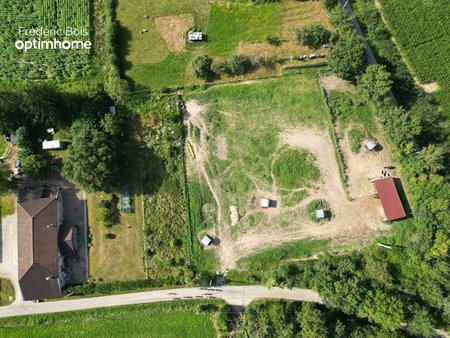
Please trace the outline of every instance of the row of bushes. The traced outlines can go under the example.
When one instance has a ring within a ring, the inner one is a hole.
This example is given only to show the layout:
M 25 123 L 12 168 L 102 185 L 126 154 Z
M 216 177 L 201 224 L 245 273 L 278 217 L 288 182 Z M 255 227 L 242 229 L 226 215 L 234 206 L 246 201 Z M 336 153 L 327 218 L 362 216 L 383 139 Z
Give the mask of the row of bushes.
M 127 291 L 168 286 L 181 285 L 178 279 L 174 277 L 169 277 L 165 279 L 154 279 L 138 280 L 118 281 L 92 282 L 85 283 L 81 285 L 70 286 L 62 290 L 65 296 L 70 295 L 79 296 L 105 294 L 112 294 Z
M 117 103 L 123 103 L 126 98 L 129 94 L 129 86 L 126 80 L 122 79 L 120 71 L 120 61 L 118 57 L 118 53 L 117 46 L 121 45 L 118 40 L 119 30 L 118 22 L 116 21 L 115 10 L 117 4 L 117 0 L 107 0 L 105 1 L 96 1 L 95 14 L 96 19 L 95 21 L 96 31 L 99 32 L 100 39 L 95 41 L 95 51 L 105 67 L 105 89 L 109 96 Z

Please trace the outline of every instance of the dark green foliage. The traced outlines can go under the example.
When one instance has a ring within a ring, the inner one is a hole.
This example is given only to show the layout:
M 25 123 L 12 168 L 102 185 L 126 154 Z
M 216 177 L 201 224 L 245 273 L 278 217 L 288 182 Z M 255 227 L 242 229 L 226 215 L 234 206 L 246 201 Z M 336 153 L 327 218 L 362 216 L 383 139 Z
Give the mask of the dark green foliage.
M 319 49 L 323 45 L 328 43 L 332 33 L 319 24 L 313 24 L 303 28 L 295 30 L 295 37 L 298 43 L 309 47 L 313 49 Z
M 363 73 L 366 62 L 364 53 L 364 49 L 359 37 L 353 33 L 340 37 L 336 44 L 335 44 L 327 55 L 330 68 L 340 77 L 347 80 L 355 81 L 357 77 Z
M 314 200 L 309 203 L 306 207 L 306 209 L 311 220 L 315 222 L 318 222 L 322 220 L 317 219 L 316 214 L 316 210 L 322 209 L 329 213 L 329 207 L 328 203 L 324 200 Z M 325 214 L 326 218 L 329 218 L 329 216 Z
M 247 56 L 243 55 L 233 55 L 233 56 L 228 63 L 228 68 L 231 75 L 235 76 L 244 74 L 250 72 L 253 68 L 252 64 L 250 60 Z
M 99 203 L 100 208 L 98 216 L 101 223 L 107 227 L 110 227 L 116 224 L 120 223 L 120 213 L 117 205 L 119 201 L 117 194 L 112 194 L 110 199 L 105 200 L 101 200 Z
M 9 191 L 12 187 L 13 186 L 11 181 L 10 180 L 11 173 L 8 167 L 5 163 L 1 162 L 0 163 L 0 195 Z
M 304 303 L 301 311 L 299 315 L 299 320 L 301 324 L 301 338 L 327 338 L 327 329 L 325 323 L 325 319 L 321 310 L 312 303 Z
M 197 78 L 206 80 L 210 79 L 213 73 L 211 68 L 212 64 L 212 59 L 206 55 L 200 55 L 202 56 L 198 56 L 192 60 L 192 62 L 191 66 L 194 73 L 194 74 Z
M 390 73 L 386 71 L 386 67 L 383 65 L 369 65 L 366 69 L 364 74 L 359 77 L 357 82 L 359 94 L 366 99 L 372 100 L 375 102 L 379 102 L 383 100 L 387 95 L 392 86 L 392 82 Z
M 365 299 L 361 309 L 360 316 L 368 318 L 369 321 L 374 322 L 386 329 L 392 331 L 398 330 L 404 320 L 404 311 L 402 302 L 398 299 L 385 293 L 381 290 L 377 289 L 376 291 L 369 290 L 365 296 Z
M 218 331 L 222 334 L 225 335 L 230 331 L 231 327 L 231 322 L 232 308 L 230 304 L 223 304 L 218 310 L 215 315 L 215 326 L 217 330 Z
M 119 293 L 119 292 L 135 290 L 158 287 L 178 285 L 180 282 L 173 278 L 168 278 L 166 279 L 158 279 L 119 281 L 97 282 L 91 282 L 80 285 L 74 286 L 69 286 L 63 290 L 64 295 L 70 295 L 79 296 L 89 295 L 108 294 Z
M 365 136 L 364 132 L 357 128 L 352 128 L 348 133 L 348 135 L 350 143 L 351 150 L 354 154 L 358 153 L 361 147 L 361 144 Z
M 281 37 L 275 36 L 270 35 L 266 37 L 266 42 L 271 45 L 278 46 L 280 46 L 282 43 L 282 39 L 280 38 Z
M 101 126 L 101 124 L 91 119 L 83 119 L 75 121 L 71 128 L 73 138 L 68 157 L 64 164 L 63 172 L 66 177 L 78 186 L 89 192 L 101 191 L 108 192 L 112 192 L 119 188 L 122 180 L 121 169 L 121 156 L 119 149 L 122 145 L 120 141 L 117 137 L 106 132 Z
M 36 147 L 36 143 L 37 143 L 26 127 L 22 126 L 23 127 L 19 127 L 16 131 L 16 138 L 17 146 L 23 151 L 27 153 L 30 153 L 34 151 Z
M 50 168 L 50 162 L 48 158 L 44 155 L 38 154 L 32 154 L 21 157 L 21 166 L 25 175 L 29 178 L 33 180 L 38 180 L 44 178 L 48 175 Z
M 333 9 L 338 4 L 338 0 L 322 0 L 322 2 L 326 9 L 329 10 Z

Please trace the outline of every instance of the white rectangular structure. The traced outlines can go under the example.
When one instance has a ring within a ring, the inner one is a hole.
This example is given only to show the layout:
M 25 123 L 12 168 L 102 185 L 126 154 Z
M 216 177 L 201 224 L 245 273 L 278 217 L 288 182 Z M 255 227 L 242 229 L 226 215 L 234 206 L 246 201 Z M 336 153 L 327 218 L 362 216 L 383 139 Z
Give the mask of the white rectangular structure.
M 201 243 L 205 246 L 207 246 L 211 244 L 212 240 L 208 235 L 206 235 L 202 238 Z
M 197 32 L 191 31 L 189 32 L 188 33 L 188 40 L 191 41 L 202 41 L 203 36 L 202 33 L 203 32 Z
M 316 218 L 319 219 L 323 219 L 325 218 L 325 214 L 324 210 L 320 209 L 319 209 L 317 210 L 316 211 Z
M 46 150 L 53 149 L 61 149 L 62 147 L 61 141 L 59 140 L 45 141 L 45 139 L 42 143 L 42 149 Z
M 260 206 L 263 208 L 269 208 L 270 204 L 270 199 L 266 199 L 264 198 L 260 200 Z

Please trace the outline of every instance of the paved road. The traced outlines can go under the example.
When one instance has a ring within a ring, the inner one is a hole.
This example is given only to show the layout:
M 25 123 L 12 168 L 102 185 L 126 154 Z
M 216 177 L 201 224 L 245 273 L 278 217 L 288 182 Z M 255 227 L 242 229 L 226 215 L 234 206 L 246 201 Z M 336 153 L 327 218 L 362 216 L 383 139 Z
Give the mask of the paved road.
M 88 298 L 68 300 L 53 301 L 40 303 L 26 302 L 19 304 L 14 304 L 0 308 L 0 317 L 22 316 L 26 315 L 70 311 L 106 307 L 167 301 L 171 301 L 177 299 L 195 299 L 196 296 L 201 298 L 212 297 L 220 298 L 233 305 L 247 305 L 253 300 L 259 298 L 268 298 L 298 300 L 322 303 L 321 299 L 317 293 L 308 289 L 287 289 L 275 288 L 269 289 L 263 286 L 225 286 L 218 288 L 205 290 L 198 288 L 184 288 L 152 291 Z

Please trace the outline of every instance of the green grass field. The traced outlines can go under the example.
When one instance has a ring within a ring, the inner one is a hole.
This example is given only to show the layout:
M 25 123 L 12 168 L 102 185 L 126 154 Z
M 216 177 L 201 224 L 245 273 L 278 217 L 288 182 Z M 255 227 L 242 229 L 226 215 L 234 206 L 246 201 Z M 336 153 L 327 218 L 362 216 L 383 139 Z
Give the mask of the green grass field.
M 10 193 L 11 194 L 1 194 L 0 197 L 0 216 L 2 217 L 14 214 L 15 209 L 14 208 L 14 194 Z
M 301 185 L 317 179 L 319 175 L 318 170 L 310 163 L 300 170 L 313 169 L 310 177 L 306 177 L 299 183 L 296 177 L 291 183 L 292 174 L 287 175 L 286 166 L 289 166 L 288 159 L 281 158 L 282 162 L 277 161 L 275 171 L 273 171 L 273 164 L 280 152 L 279 136 L 282 131 L 295 127 L 325 127 L 326 116 L 316 73 L 308 73 L 297 76 L 289 76 L 244 84 L 214 86 L 204 91 L 187 94 L 187 99 L 196 100 L 206 108 L 203 117 L 209 126 L 211 134 L 208 141 L 209 159 L 207 167 L 208 175 L 215 180 L 218 186 L 222 203 L 222 210 L 228 210 L 230 206 L 236 206 L 240 215 L 244 214 L 254 202 L 254 197 L 257 190 L 272 191 L 273 174 L 277 175 L 279 167 L 279 177 L 286 180 L 285 184 L 294 184 L 297 189 Z M 218 159 L 216 140 L 218 136 L 226 138 L 227 159 Z M 295 195 L 294 199 L 300 200 L 302 196 Z M 252 223 L 258 220 L 252 219 Z
M 95 309 L 90 310 L 8 318 L 0 319 L 0 336 L 7 337 L 141 337 L 216 337 L 216 332 L 211 318 L 212 314 L 207 312 L 199 312 L 199 305 L 211 304 L 220 305 L 222 301 L 185 301 L 182 302 L 159 303 Z
M 395 0 L 380 0 L 383 17 L 387 20 L 388 25 L 406 60 L 421 83 L 437 82 L 440 88 L 436 94 L 437 99 L 442 106 L 446 115 L 450 116 L 450 78 L 448 75 L 450 72 L 450 55 L 448 49 L 450 42 L 450 27 L 448 23 L 450 20 L 449 4 L 447 0 L 421 1 Z
M 2 306 L 10 304 L 14 301 L 15 297 L 15 293 L 14 288 L 10 280 L 2 278 L 0 278 L 0 306 Z
M 256 55 L 286 59 L 292 55 L 307 54 L 312 51 L 293 42 L 293 29 L 315 22 L 321 22 L 328 27 L 328 19 L 322 5 L 310 2 L 286 3 L 270 3 L 252 4 L 248 2 L 220 1 L 211 3 L 204 0 L 180 0 L 175 3 L 166 0 L 143 3 L 137 0 L 132 0 L 118 3 L 117 16 L 120 25 L 119 42 L 121 47 L 122 69 L 136 91 L 154 90 L 166 87 L 174 88 L 202 82 L 194 77 L 190 68 L 191 59 L 199 55 L 206 54 L 218 60 L 223 61 L 235 53 L 243 53 L 250 56 Z M 190 28 L 182 18 L 188 18 L 196 28 L 205 34 L 205 41 L 196 43 L 188 42 L 181 48 L 173 48 L 177 43 L 183 45 L 185 41 L 184 33 Z M 258 71 L 244 76 L 248 78 L 281 74 L 281 64 L 271 68 L 260 67 Z M 283 37 L 285 44 L 282 48 L 271 46 L 264 41 L 269 36 Z M 159 24 L 161 20 L 172 20 L 173 26 Z M 221 81 L 231 81 L 233 77 L 223 76 Z M 143 28 L 148 32 L 142 33 Z
M 275 36 L 281 36 L 281 22 L 282 18 L 280 5 L 276 3 L 271 3 L 256 5 L 249 3 L 226 2 L 212 4 L 206 32 L 208 37 L 208 42 L 205 49 L 207 54 L 213 56 L 230 56 L 237 46 L 239 42 L 263 42 L 268 35 Z
M 8 144 L 3 138 L 2 136 L 0 139 L 0 156 L 2 156 L 7 149 L 8 148 Z
M 323 240 L 303 240 L 295 241 L 271 248 L 263 250 L 257 253 L 238 261 L 238 266 L 243 269 L 253 272 L 260 273 L 267 270 L 270 267 L 275 264 L 277 265 L 284 261 L 293 260 L 301 258 L 306 258 L 318 253 L 325 252 L 329 247 L 331 240 L 325 239 Z

